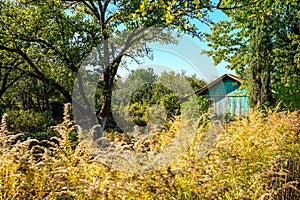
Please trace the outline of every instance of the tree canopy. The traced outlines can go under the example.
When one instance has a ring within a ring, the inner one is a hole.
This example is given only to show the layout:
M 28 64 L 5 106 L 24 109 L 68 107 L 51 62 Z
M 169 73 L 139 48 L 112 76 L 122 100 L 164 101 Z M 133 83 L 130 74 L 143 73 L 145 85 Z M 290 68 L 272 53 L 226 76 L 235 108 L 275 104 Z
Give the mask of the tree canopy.
M 167 72 L 165 71 L 159 74 L 156 73 L 153 68 L 149 68 L 145 69 L 141 68 L 136 70 L 131 71 L 126 80 L 119 79 L 116 83 L 113 93 L 113 99 L 112 103 L 114 116 L 124 118 L 117 121 L 125 123 L 123 120 L 131 121 L 140 126 L 148 126 L 149 124 L 156 125 L 164 125 L 173 121 L 175 117 L 180 115 L 182 110 L 182 105 L 187 102 L 191 104 L 194 103 L 186 98 L 187 96 L 194 97 L 196 91 L 202 88 L 206 84 L 203 80 L 196 78 L 196 75 L 188 76 L 183 70 L 180 74 L 173 71 Z M 201 98 L 198 98 L 193 106 L 197 110 L 202 113 L 208 110 L 208 102 Z
M 210 23 L 209 14 L 214 9 L 221 9 L 230 18 L 212 25 L 212 34 L 204 36 L 211 44 L 212 50 L 207 52 L 218 63 L 223 60 L 230 63 L 229 68 L 236 70 L 238 74 L 247 79 L 251 102 L 252 106 L 259 102 L 263 104 L 273 104 L 274 100 L 282 101 L 282 108 L 295 109 L 299 108 L 299 36 L 299 2 L 291 0 L 283 2 L 279 1 L 221 1 L 141 0 L 99 0 L 95 1 L 63 0 L 48 0 L 41 2 L 26 0 L 13 0 L 9 1 L 1 1 L 0 10 L 1 14 L 0 21 L 0 71 L 1 75 L 0 100 L 3 105 L 23 104 L 24 107 L 41 109 L 49 113 L 51 101 L 69 102 L 89 112 L 93 112 L 85 93 L 79 92 L 84 98 L 82 102 L 74 101 L 72 94 L 75 78 L 79 89 L 84 88 L 82 80 L 82 74 L 78 73 L 91 52 L 95 58 L 88 62 L 99 68 L 96 74 L 89 74 L 87 67 L 80 71 L 88 76 L 100 79 L 101 95 L 97 95 L 96 112 L 103 130 L 108 116 L 111 111 L 111 98 L 119 67 L 126 67 L 126 56 L 137 63 L 145 56 L 153 56 L 148 44 L 149 41 L 163 43 L 176 43 L 177 35 L 172 34 L 171 30 L 176 30 L 180 33 L 185 33 L 198 38 L 203 38 L 203 33 L 199 28 L 198 23 Z M 197 87 L 202 84 L 194 79 L 190 79 L 192 87 Z
M 212 56 L 216 64 L 225 61 L 229 63 L 227 67 L 234 70 L 241 76 L 247 79 L 251 106 L 254 106 L 258 103 L 269 105 L 274 103 L 274 99 L 281 104 L 282 108 L 290 110 L 299 109 L 300 105 L 300 99 L 299 101 L 300 92 L 299 88 L 300 82 L 299 47 L 300 25 L 299 21 L 300 13 L 299 9 L 300 5 L 298 1 L 291 0 L 287 1 L 281 1 L 253 1 L 256 3 L 251 6 L 245 6 L 235 10 L 230 10 L 224 11 L 228 18 L 227 20 L 223 20 L 212 25 L 211 34 L 206 34 L 206 39 L 210 44 L 211 50 L 205 52 Z M 239 4 L 239 1 L 230 1 L 229 6 Z

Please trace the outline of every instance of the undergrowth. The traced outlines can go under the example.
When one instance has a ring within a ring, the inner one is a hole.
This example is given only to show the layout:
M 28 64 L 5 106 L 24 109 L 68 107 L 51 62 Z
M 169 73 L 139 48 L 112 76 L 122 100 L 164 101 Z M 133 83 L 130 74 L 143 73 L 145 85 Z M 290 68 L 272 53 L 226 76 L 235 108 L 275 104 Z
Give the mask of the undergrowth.
M 3 115 L 1 124 L 0 137 L 0 199 L 156 199 L 300 199 L 299 185 L 300 176 L 300 146 L 299 139 L 300 127 L 299 112 L 262 112 L 255 110 L 251 111 L 247 117 L 234 119 L 232 122 L 209 128 L 201 125 L 194 136 L 192 145 L 186 153 L 175 161 L 159 169 L 137 172 L 125 172 L 102 163 L 95 159 L 94 145 L 103 146 L 104 142 L 95 142 L 88 139 L 79 142 L 83 136 L 79 128 L 75 126 L 68 112 L 70 105 L 65 106 L 64 122 L 54 128 L 58 136 L 47 140 L 28 139 L 24 141 L 18 140 L 23 134 L 8 132 L 6 122 L 7 114 Z M 162 132 L 144 142 L 144 146 L 149 145 L 142 152 L 159 151 L 167 146 L 171 139 L 176 136 L 176 123 L 170 132 Z M 110 149 L 128 145 L 127 151 L 136 151 L 136 144 L 142 144 L 127 135 L 114 135 L 111 140 L 106 139 Z M 74 141 L 74 130 L 78 133 L 78 141 Z

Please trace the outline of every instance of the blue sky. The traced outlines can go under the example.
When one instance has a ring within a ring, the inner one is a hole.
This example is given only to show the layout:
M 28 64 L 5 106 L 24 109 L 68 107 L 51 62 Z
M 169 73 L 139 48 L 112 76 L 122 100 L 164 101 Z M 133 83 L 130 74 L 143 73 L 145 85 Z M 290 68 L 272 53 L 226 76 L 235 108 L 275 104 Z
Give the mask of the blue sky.
M 143 64 L 139 66 L 140 65 L 135 64 L 131 65 L 130 69 L 143 68 L 149 67 L 154 68 L 154 71 L 158 72 L 171 70 L 179 72 L 183 70 L 189 75 L 196 74 L 197 77 L 209 82 L 221 76 L 226 73 L 236 74 L 233 71 L 225 68 L 226 63 L 222 63 L 217 66 L 214 65 L 212 59 L 206 55 L 201 54 L 201 50 L 208 50 L 209 48 L 205 41 L 201 41 L 197 38 L 193 38 L 185 34 L 179 41 L 179 45 L 161 45 L 156 43 L 149 46 L 154 50 L 154 60 L 143 59 Z M 211 19 L 216 22 L 222 20 L 227 19 L 223 13 L 219 11 L 214 11 L 216 12 L 211 13 Z M 203 32 L 210 32 L 210 27 L 204 24 L 199 24 L 198 27 Z M 129 72 L 125 70 L 120 70 L 118 74 L 122 77 L 126 76 Z

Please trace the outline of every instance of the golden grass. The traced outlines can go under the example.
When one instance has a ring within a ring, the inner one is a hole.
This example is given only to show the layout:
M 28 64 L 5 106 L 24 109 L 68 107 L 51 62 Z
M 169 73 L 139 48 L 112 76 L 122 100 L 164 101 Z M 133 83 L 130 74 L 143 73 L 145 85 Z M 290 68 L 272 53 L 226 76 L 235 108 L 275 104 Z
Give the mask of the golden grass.
M 49 145 L 42 145 L 40 141 L 29 139 L 24 142 L 13 141 L 16 135 L 7 131 L 5 127 L 5 115 L 2 120 L 0 138 L 1 145 L 0 152 L 0 199 L 135 199 L 300 199 L 299 183 L 300 167 L 300 146 L 299 139 L 300 127 L 299 112 L 271 112 L 265 113 L 253 110 L 248 117 L 237 119 L 230 123 L 224 125 L 224 128 L 209 129 L 214 137 L 206 133 L 207 129 L 201 126 L 195 136 L 193 144 L 186 154 L 174 162 L 157 170 L 134 173 L 123 172 L 102 164 L 94 160 L 86 142 L 81 142 L 74 150 L 68 136 L 75 126 L 66 113 L 64 123 L 56 127 L 58 137 L 43 143 Z M 168 144 L 174 132 L 169 132 L 164 136 L 163 132 L 154 138 L 156 142 L 147 141 L 151 144 L 160 144 L 151 148 L 155 150 Z

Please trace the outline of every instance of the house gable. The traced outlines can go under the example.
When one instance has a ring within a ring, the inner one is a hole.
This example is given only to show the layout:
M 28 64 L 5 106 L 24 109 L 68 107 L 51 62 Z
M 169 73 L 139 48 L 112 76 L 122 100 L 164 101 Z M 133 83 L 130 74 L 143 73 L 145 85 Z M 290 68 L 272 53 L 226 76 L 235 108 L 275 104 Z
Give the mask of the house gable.
M 195 93 L 209 100 L 210 106 L 213 112 L 219 115 L 224 115 L 231 112 L 231 115 L 242 115 L 247 113 L 249 109 L 248 106 L 248 98 L 246 95 L 246 90 L 244 89 L 241 90 L 240 88 L 242 81 L 240 78 L 230 74 L 224 74 L 224 75 L 202 88 Z

